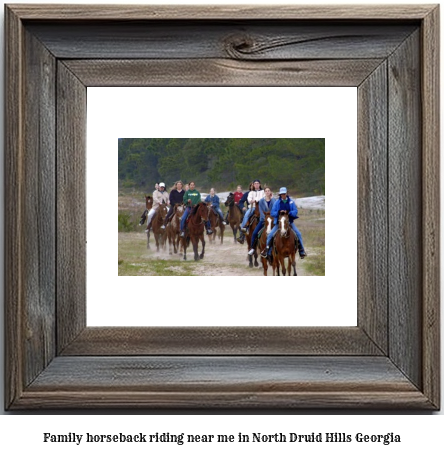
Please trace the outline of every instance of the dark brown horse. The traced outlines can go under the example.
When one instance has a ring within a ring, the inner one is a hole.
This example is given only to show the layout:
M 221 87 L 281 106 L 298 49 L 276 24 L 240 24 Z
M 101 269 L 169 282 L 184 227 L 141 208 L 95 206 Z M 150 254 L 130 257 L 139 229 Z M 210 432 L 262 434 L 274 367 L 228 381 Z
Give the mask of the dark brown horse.
M 146 204 L 146 208 L 141 217 L 139 224 L 140 226 L 144 225 L 147 219 L 148 214 L 149 210 L 153 207 L 153 199 L 151 196 L 145 195 Z
M 160 245 L 164 251 L 166 248 L 166 238 L 167 240 L 166 230 L 161 228 L 168 213 L 168 207 L 164 204 L 160 204 L 156 211 L 156 212 L 152 219 L 151 224 L 156 243 L 157 251 L 159 251 L 159 247 Z M 149 230 L 147 234 L 148 240 L 148 249 L 149 247 L 149 241 L 150 233 Z
M 211 243 L 214 243 L 216 239 L 217 232 L 217 228 L 221 229 L 220 230 L 219 235 L 221 239 L 221 244 L 223 244 L 223 241 L 225 226 L 222 222 L 222 221 L 218 213 L 214 210 L 213 209 L 211 203 L 207 203 L 208 207 L 209 215 L 209 219 L 211 227 L 211 230 L 214 232 L 210 235 L 208 235 Z
M 205 248 L 205 240 L 204 238 L 205 224 L 208 220 L 208 206 L 203 202 L 199 202 L 192 210 L 186 228 L 185 237 L 183 238 L 184 260 L 186 260 L 186 250 L 190 242 L 192 243 L 194 252 L 194 260 L 197 261 L 204 258 Z M 200 239 L 202 246 L 202 253 L 198 255 L 198 245 Z
M 178 253 L 180 242 L 180 220 L 184 213 L 184 209 L 185 209 L 183 204 L 175 204 L 172 215 L 170 217 L 168 225 L 166 226 L 166 230 L 169 242 L 169 254 L 172 255 L 172 245 L 174 248 L 174 253 Z
M 294 275 L 295 277 L 297 275 L 296 268 L 296 260 L 295 260 L 297 248 L 297 237 L 291 228 L 288 213 L 284 212 L 279 215 L 278 224 L 279 227 L 274 239 L 273 256 L 273 275 L 275 275 L 275 270 L 276 268 L 279 276 L 279 266 L 281 267 L 283 275 L 286 275 L 285 259 L 288 258 L 288 275 L 291 276 L 291 267 L 293 267 Z
M 265 218 L 264 227 L 258 239 L 258 247 L 259 251 L 265 250 L 266 245 L 266 240 L 274 225 L 274 218 L 270 216 L 270 212 L 264 212 Z M 264 276 L 267 276 L 268 266 L 268 259 L 261 257 L 261 259 L 264 271 Z
M 250 250 L 250 246 L 253 233 L 260 219 L 260 213 L 258 204 L 257 203 L 255 209 L 248 222 L 248 231 L 246 235 L 247 245 L 248 251 Z M 252 268 L 253 266 L 253 257 L 254 255 L 254 266 L 258 267 L 259 266 L 257 249 L 256 248 L 253 255 L 249 255 L 248 254 L 249 267 Z
M 237 232 L 240 228 L 241 223 L 243 219 L 243 215 L 242 211 L 239 207 L 234 201 L 234 194 L 230 193 L 227 198 L 226 202 L 224 203 L 229 209 L 228 222 L 232 229 L 234 238 L 234 243 L 236 243 L 236 238 Z

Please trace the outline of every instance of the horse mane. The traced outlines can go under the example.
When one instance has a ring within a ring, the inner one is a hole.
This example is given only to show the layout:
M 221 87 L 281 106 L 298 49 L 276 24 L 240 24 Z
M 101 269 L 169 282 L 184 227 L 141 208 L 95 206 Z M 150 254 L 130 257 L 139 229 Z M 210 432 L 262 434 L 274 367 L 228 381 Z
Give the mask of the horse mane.
M 199 202 L 196 206 L 194 206 L 191 212 L 191 215 L 195 215 L 197 212 L 202 203 L 203 202 Z

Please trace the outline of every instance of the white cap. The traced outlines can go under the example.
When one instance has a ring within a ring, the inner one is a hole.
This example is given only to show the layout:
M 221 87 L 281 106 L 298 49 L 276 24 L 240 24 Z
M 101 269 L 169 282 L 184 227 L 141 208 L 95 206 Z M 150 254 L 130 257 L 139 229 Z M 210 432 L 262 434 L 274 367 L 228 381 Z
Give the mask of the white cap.
M 161 182 L 160 184 L 159 182 L 159 187 L 164 187 L 165 189 L 165 183 Z

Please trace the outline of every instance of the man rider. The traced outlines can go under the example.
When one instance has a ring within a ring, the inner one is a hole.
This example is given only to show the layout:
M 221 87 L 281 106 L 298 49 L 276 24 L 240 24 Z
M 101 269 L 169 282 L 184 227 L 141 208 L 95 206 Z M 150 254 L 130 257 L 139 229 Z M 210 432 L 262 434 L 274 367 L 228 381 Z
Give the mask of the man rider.
M 274 204 L 270 215 L 274 218 L 275 225 L 270 233 L 267 237 L 266 246 L 260 253 L 262 257 L 266 258 L 273 238 L 279 227 L 278 222 L 279 215 L 286 212 L 289 216 L 290 225 L 299 240 L 299 254 L 301 259 L 305 258 L 307 255 L 303 246 L 302 238 L 301 234 L 294 224 L 294 220 L 298 217 L 298 210 L 295 203 L 288 195 L 286 187 L 281 187 L 279 193 L 279 199 Z

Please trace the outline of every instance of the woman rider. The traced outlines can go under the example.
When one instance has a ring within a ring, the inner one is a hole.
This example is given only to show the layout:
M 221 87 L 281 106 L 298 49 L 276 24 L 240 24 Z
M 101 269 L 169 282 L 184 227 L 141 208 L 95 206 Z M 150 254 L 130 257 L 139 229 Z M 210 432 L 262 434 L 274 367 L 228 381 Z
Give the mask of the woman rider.
M 264 190 L 265 194 L 264 198 L 259 201 L 260 220 L 255 229 L 252 236 L 250 245 L 250 249 L 248 253 L 250 256 L 254 254 L 255 248 L 254 248 L 259 231 L 263 228 L 265 221 L 265 212 L 270 212 L 276 200 L 273 196 L 270 187 L 266 186 Z
M 165 184 L 162 182 L 158 184 L 158 188 L 153 193 L 153 208 L 149 211 L 147 221 L 147 228 L 144 232 L 149 232 L 151 221 L 160 204 L 168 204 L 169 200 L 169 196 L 165 189 Z
M 280 214 L 285 212 L 289 214 L 290 226 L 295 232 L 299 241 L 299 253 L 301 260 L 307 256 L 303 244 L 301 234 L 294 224 L 294 220 L 298 217 L 298 210 L 295 203 L 288 195 L 286 187 L 281 187 L 279 193 L 279 199 L 274 204 L 271 213 L 275 220 L 275 225 L 267 238 L 266 247 L 260 253 L 262 257 L 266 258 L 273 238 L 278 229 L 278 219 Z
M 253 183 L 253 190 L 249 190 L 248 199 L 249 208 L 245 214 L 240 228 L 241 233 L 239 238 L 236 240 L 240 243 L 243 244 L 245 238 L 245 234 L 246 230 L 245 226 L 253 213 L 255 209 L 256 205 L 264 196 L 264 190 L 262 190 L 260 182 L 257 178 Z
M 212 208 L 217 212 L 223 224 L 226 225 L 223 214 L 222 210 L 220 208 L 220 202 L 219 198 L 215 193 L 215 192 L 214 188 L 211 188 L 209 193 L 205 199 L 206 204 L 207 203 L 211 203 Z
M 167 215 L 165 219 L 164 223 L 161 227 L 161 229 L 165 229 L 166 226 L 168 222 L 172 215 L 175 205 L 176 204 L 182 204 L 185 192 L 182 187 L 183 187 L 183 185 L 181 181 L 179 181 L 175 183 L 175 189 L 171 190 L 169 197 L 170 205 L 171 205 Z
M 201 201 L 201 195 L 199 191 L 195 189 L 195 184 L 192 180 L 189 184 L 189 190 L 185 192 L 183 199 L 184 204 L 186 205 L 185 211 L 181 219 L 180 228 L 181 232 L 179 237 L 185 237 L 185 223 L 188 216 L 193 206 L 198 205 Z M 212 234 L 212 230 L 207 228 L 207 234 Z

